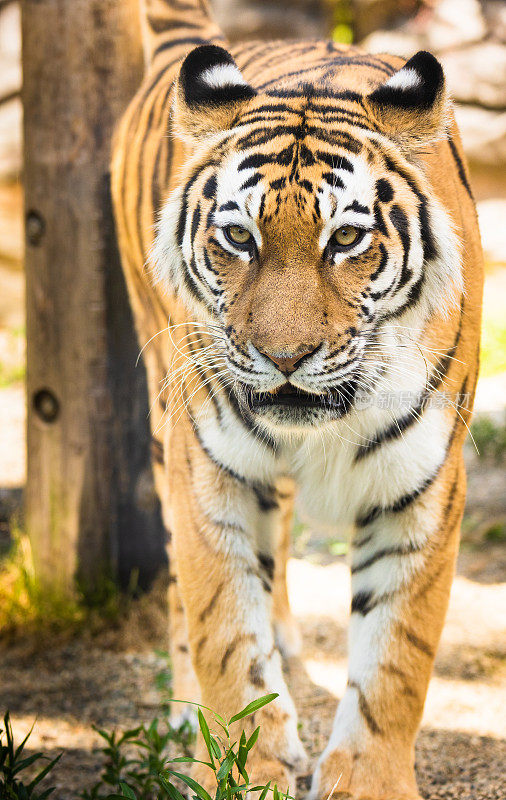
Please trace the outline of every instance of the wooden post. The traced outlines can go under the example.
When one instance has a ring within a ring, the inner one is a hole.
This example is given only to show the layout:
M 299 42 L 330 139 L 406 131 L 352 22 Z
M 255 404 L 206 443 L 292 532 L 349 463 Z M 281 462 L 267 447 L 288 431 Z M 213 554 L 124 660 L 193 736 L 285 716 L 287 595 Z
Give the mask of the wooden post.
M 108 187 L 111 136 L 115 123 L 140 83 L 143 67 L 138 0 L 22 0 L 25 162 L 28 450 L 26 516 L 38 581 L 55 595 L 70 595 L 76 576 L 87 590 L 99 590 L 105 576 L 119 576 L 124 582 L 137 567 L 141 583 L 148 583 L 164 558 L 162 524 L 151 478 L 145 378 L 142 367 L 134 369 L 138 348 L 115 243 Z

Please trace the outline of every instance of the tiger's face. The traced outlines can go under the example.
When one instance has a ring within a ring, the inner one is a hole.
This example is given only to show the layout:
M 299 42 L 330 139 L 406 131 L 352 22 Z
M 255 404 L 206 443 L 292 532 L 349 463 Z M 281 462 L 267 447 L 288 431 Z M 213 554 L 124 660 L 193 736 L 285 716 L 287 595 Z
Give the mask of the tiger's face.
M 154 255 L 159 265 L 167 263 L 167 253 L 172 252 L 171 286 L 179 290 L 198 315 L 220 331 L 219 344 L 238 402 L 262 424 L 276 429 L 315 427 L 348 414 L 358 394 L 373 392 L 396 351 L 378 356 L 382 336 L 392 336 L 392 325 L 421 326 L 428 313 L 446 303 L 459 276 L 458 251 L 446 213 L 431 194 L 421 170 L 378 127 L 372 108 L 382 102 L 381 88 L 390 100 L 392 93 L 418 90 L 424 76 L 418 62 L 395 74 L 390 87 L 379 87 L 369 106 L 361 100 L 364 123 L 345 127 L 327 100 L 306 89 L 275 105 L 275 123 L 267 116 L 275 101 L 254 91 L 244 82 L 229 55 L 219 48 L 197 48 L 210 51 L 203 63 L 191 64 L 191 53 L 182 68 L 178 98 L 187 127 L 198 142 L 197 152 L 189 165 L 185 183 L 174 195 L 162 215 Z M 191 112 L 190 97 L 201 96 L 206 82 L 210 90 L 233 95 L 233 123 L 200 137 L 194 128 L 206 122 Z M 433 86 L 434 106 L 443 88 Z

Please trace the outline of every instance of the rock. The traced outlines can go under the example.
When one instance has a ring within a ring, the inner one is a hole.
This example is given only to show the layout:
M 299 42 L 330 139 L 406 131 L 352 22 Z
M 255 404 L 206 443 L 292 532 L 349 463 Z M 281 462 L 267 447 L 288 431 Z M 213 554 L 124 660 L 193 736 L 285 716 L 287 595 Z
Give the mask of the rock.
M 469 160 L 479 165 L 493 165 L 497 166 L 506 162 L 506 112 L 494 111 L 471 106 L 457 106 L 455 108 L 455 114 L 462 138 L 464 149 Z
M 353 0 L 352 4 L 353 14 L 353 24 L 355 36 L 359 41 L 372 33 L 382 28 L 396 26 L 410 15 L 416 12 L 420 4 L 419 0 L 405 0 L 401 3 L 397 0 Z
M 488 262 L 496 264 L 502 264 L 506 265 L 506 199 L 494 198 L 489 199 L 478 202 L 477 207 L 482 243 L 485 256 Z M 506 292 L 506 279 L 499 291 L 502 293 Z M 506 398 L 506 390 L 503 397 Z
M 427 48 L 422 34 L 409 33 L 403 30 L 384 31 L 380 30 L 373 33 L 367 37 L 360 43 L 360 47 L 371 53 L 387 53 L 408 58 L 421 49 Z
M 506 5 L 503 0 L 486 0 L 483 3 L 483 12 L 488 29 L 496 40 L 506 43 Z
M 0 184 L 0 271 L 5 266 L 11 269 L 21 268 L 24 252 L 23 197 L 23 191 L 20 183 Z M 0 296 L 0 325 L 4 323 L 2 312 L 2 306 L 5 301 L 5 313 L 12 309 L 12 298 Z M 2 292 L 4 288 L 2 284 Z
M 13 3 L 6 6 L 0 13 L 0 98 L 15 91 L 19 91 L 21 87 L 21 35 L 20 10 L 17 3 Z
M 481 43 L 445 54 L 441 58 L 445 71 L 448 87 L 453 97 L 458 101 L 496 109 L 506 109 L 506 47 L 497 42 L 486 41 Z
M 442 0 L 434 7 L 433 18 L 427 24 L 427 49 L 437 52 L 449 48 L 460 47 L 465 44 L 479 41 L 488 33 L 480 2 L 476 0 Z
M 21 87 L 21 64 L 20 60 L 7 58 L 3 57 L 0 49 L 0 100 L 8 95 L 20 91 Z
M 426 49 L 437 54 L 450 49 L 481 41 L 487 33 L 487 26 L 478 0 L 442 0 L 431 10 L 425 10 L 409 20 L 405 26 L 389 31 L 377 30 L 360 43 L 370 52 L 388 52 L 408 57 L 420 49 Z
M 21 101 L 14 96 L 20 91 L 22 78 L 21 73 L 21 45 L 20 10 L 17 3 L 11 3 L 2 9 L 0 13 L 0 98 L 13 97 L 9 102 L 0 103 L 0 180 L 10 180 L 18 177 L 21 171 L 21 132 L 22 118 Z
M 230 41 L 250 39 L 305 38 L 323 38 L 329 35 L 331 19 L 323 0 L 280 0 L 268 3 L 262 0 L 212 0 L 213 14 Z
M 22 168 L 22 108 L 20 99 L 14 99 L 0 106 L 0 181 L 9 181 L 19 178 Z

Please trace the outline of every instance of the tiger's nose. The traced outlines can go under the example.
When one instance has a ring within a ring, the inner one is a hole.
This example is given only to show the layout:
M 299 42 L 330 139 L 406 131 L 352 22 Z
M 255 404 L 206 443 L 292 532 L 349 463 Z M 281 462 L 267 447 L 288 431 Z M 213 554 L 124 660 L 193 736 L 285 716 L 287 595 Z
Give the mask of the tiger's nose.
M 271 351 L 261 350 L 262 354 L 271 360 L 283 374 L 288 375 L 294 372 L 300 365 L 303 359 L 315 352 L 319 348 L 305 347 L 301 347 L 296 352 L 291 354 L 287 351 Z

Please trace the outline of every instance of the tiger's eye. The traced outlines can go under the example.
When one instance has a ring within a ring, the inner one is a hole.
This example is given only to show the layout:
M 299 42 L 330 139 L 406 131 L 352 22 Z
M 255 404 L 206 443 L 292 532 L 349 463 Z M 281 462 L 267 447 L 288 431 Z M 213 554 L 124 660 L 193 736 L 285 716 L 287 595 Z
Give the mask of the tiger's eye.
M 348 247 L 355 243 L 359 236 L 359 230 L 352 226 L 348 225 L 344 225 L 335 231 L 334 236 L 336 242 L 339 246 L 344 247 Z
M 227 226 L 226 231 L 228 236 L 234 243 L 242 245 L 246 244 L 251 238 L 251 233 L 245 228 L 237 225 Z

